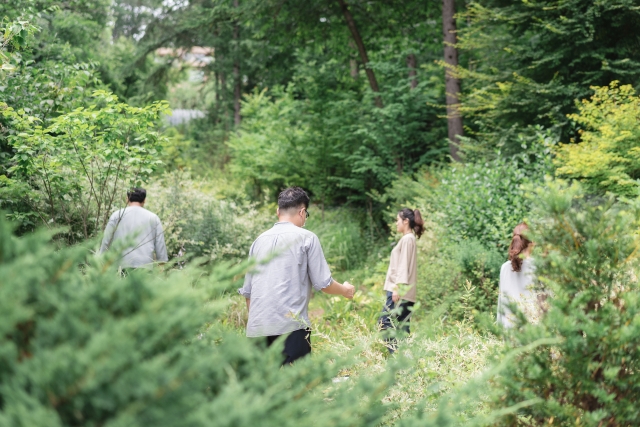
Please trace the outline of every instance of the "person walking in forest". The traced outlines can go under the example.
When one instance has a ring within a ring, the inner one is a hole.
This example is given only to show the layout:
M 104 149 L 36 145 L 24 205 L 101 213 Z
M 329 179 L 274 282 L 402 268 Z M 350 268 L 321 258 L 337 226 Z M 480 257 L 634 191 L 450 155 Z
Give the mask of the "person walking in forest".
M 144 208 L 146 197 L 146 190 L 142 188 L 134 188 L 127 193 L 128 205 L 112 214 L 107 224 L 100 249 L 100 254 L 105 252 L 118 240 L 130 239 L 131 245 L 123 249 L 120 264 L 120 268 L 130 268 L 151 267 L 155 261 L 165 263 L 168 259 L 162 224 L 158 216 Z
M 520 223 L 514 229 L 508 255 L 509 260 L 502 265 L 500 273 L 497 318 L 498 324 L 506 328 L 514 327 L 515 318 L 508 306 L 515 304 L 529 318 L 535 315 L 538 309 L 537 302 L 537 296 L 533 288 L 535 269 L 531 256 L 534 243 L 524 236 L 528 228 L 527 223 Z
M 404 207 L 397 215 L 396 222 L 396 230 L 403 235 L 391 252 L 391 256 L 384 286 L 386 293 L 386 301 L 383 308 L 383 313 L 378 322 L 380 329 L 385 331 L 387 346 L 390 353 L 394 352 L 398 343 L 390 330 L 399 328 L 409 334 L 410 330 L 409 324 L 413 306 L 416 300 L 417 270 L 417 241 L 424 232 L 424 222 L 418 209 L 412 210 Z
M 237 292 L 245 297 L 249 314 L 246 330 L 247 337 L 265 337 L 268 347 L 279 337 L 285 335 L 283 366 L 311 353 L 311 331 L 308 313 L 308 306 L 313 289 L 329 294 L 342 296 L 349 299 L 354 297 L 355 288 L 347 282 L 341 284 L 333 279 L 318 238 L 314 233 L 303 228 L 309 215 L 308 209 L 310 200 L 306 192 L 300 187 L 290 187 L 279 193 L 277 213 L 279 221 L 270 229 L 261 234 L 250 247 L 249 257 L 257 262 L 256 268 L 246 274 L 244 284 Z

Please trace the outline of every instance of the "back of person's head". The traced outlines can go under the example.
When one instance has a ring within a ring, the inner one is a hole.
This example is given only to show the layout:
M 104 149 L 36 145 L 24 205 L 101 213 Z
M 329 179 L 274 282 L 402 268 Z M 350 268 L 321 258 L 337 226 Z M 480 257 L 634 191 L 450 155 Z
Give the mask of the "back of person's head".
M 509 249 L 509 259 L 512 265 L 512 270 L 515 272 L 520 272 L 522 267 L 523 260 L 521 254 L 533 243 L 528 239 L 524 235 L 529 228 L 525 222 L 519 224 L 514 228 L 512 240 Z
M 424 222 L 418 209 L 413 210 L 409 208 L 403 208 L 398 214 L 401 218 L 409 220 L 409 225 L 419 240 L 424 231 Z
M 298 187 L 289 187 L 284 190 L 279 194 L 278 199 L 278 207 L 281 213 L 293 213 L 294 211 L 303 207 L 308 209 L 310 200 L 308 195 L 302 188 Z
M 127 192 L 128 201 L 131 202 L 137 202 L 142 203 L 145 201 L 146 197 L 146 190 L 143 188 L 132 188 L 131 190 Z

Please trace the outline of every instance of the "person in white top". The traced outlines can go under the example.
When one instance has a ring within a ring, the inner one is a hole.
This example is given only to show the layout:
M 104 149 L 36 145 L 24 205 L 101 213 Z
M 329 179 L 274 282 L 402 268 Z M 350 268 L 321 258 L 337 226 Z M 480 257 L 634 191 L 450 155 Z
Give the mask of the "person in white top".
M 538 309 L 537 302 L 537 294 L 533 288 L 535 279 L 535 268 L 531 255 L 534 243 L 525 236 L 528 227 L 526 223 L 521 223 L 514 228 L 512 240 L 509 249 L 509 260 L 502 265 L 500 274 L 497 319 L 497 323 L 506 328 L 512 328 L 515 323 L 515 316 L 508 307 L 515 305 L 530 319 L 535 316 Z
M 113 242 L 120 240 L 128 240 L 130 245 L 122 250 L 119 264 L 121 268 L 138 268 L 142 267 L 149 268 L 156 262 L 162 263 L 168 261 L 167 252 L 162 225 L 158 216 L 144 208 L 146 197 L 146 190 L 142 188 L 134 188 L 127 193 L 128 203 L 126 208 L 120 209 L 112 214 L 107 224 L 99 253 L 104 253 L 112 246 Z
M 383 313 L 378 322 L 380 329 L 384 331 L 398 327 L 410 334 L 409 323 L 413 306 L 416 301 L 417 269 L 417 244 L 416 239 L 422 235 L 424 230 L 424 222 L 418 209 L 413 210 L 406 208 L 397 213 L 396 226 L 397 232 L 402 234 L 402 237 L 391 252 L 390 262 L 384 286 L 386 293 L 386 302 L 383 308 Z M 385 332 L 389 352 L 393 353 L 396 347 L 396 339 Z

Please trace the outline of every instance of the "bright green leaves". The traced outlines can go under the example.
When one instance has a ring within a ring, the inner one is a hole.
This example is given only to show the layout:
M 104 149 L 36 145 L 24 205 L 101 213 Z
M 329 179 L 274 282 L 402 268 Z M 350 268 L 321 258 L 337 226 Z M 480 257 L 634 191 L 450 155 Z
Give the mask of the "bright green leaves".
M 17 181 L 27 183 L 30 191 L 21 197 L 44 223 L 70 226 L 70 241 L 91 236 L 103 228 L 112 210 L 123 203 L 124 189 L 143 183 L 159 164 L 158 154 L 163 138 L 156 130 L 156 124 L 161 114 L 168 112 L 168 103 L 158 102 L 142 108 L 130 106 L 119 102 L 116 96 L 107 91 L 94 91 L 93 103 L 87 107 L 80 107 L 54 118 L 43 126 L 41 122 L 21 111 L 17 112 L 10 108 L 4 110 L 4 115 L 19 132 L 8 139 L 14 151 L 9 171 L 13 184 Z
M 32 19 L 24 18 L 25 17 L 12 21 L 3 18 L 0 28 L 0 73 L 15 70 L 15 63 L 21 62 L 20 50 L 25 48 L 29 37 L 39 29 L 31 23 Z
M 617 195 L 634 197 L 638 195 L 638 180 L 640 176 L 640 99 L 631 85 L 618 86 L 618 82 L 613 82 L 610 86 L 593 87 L 595 92 L 590 100 L 583 100 L 578 106 L 579 112 L 568 117 L 579 126 L 580 143 L 562 145 L 557 151 L 556 165 L 558 175 L 580 180 L 594 193 L 612 192 Z

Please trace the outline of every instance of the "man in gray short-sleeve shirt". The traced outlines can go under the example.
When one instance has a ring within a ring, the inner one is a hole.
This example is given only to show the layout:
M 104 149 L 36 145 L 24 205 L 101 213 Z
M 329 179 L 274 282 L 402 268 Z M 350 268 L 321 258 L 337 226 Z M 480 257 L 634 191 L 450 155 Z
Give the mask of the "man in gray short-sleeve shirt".
M 279 220 L 272 228 L 259 236 L 252 245 L 249 256 L 256 260 L 258 264 L 255 269 L 246 275 L 243 287 L 238 292 L 246 298 L 249 315 L 246 332 L 248 337 L 267 337 L 268 346 L 278 337 L 286 334 L 284 353 L 286 364 L 311 352 L 308 306 L 313 289 L 350 298 L 354 295 L 354 287 L 347 282 L 340 284 L 333 279 L 318 238 L 314 233 L 303 228 L 308 216 L 309 197 L 304 190 L 298 187 L 291 187 L 279 194 L 277 213 Z
M 166 262 L 168 258 L 162 225 L 158 216 L 144 208 L 146 197 L 146 190 L 142 188 L 135 188 L 127 193 L 128 206 L 113 213 L 108 221 L 99 253 L 105 253 L 111 246 L 114 241 L 127 239 L 131 240 L 131 246 L 123 250 L 119 265 L 124 268 L 130 268 L 151 267 L 155 261 Z

